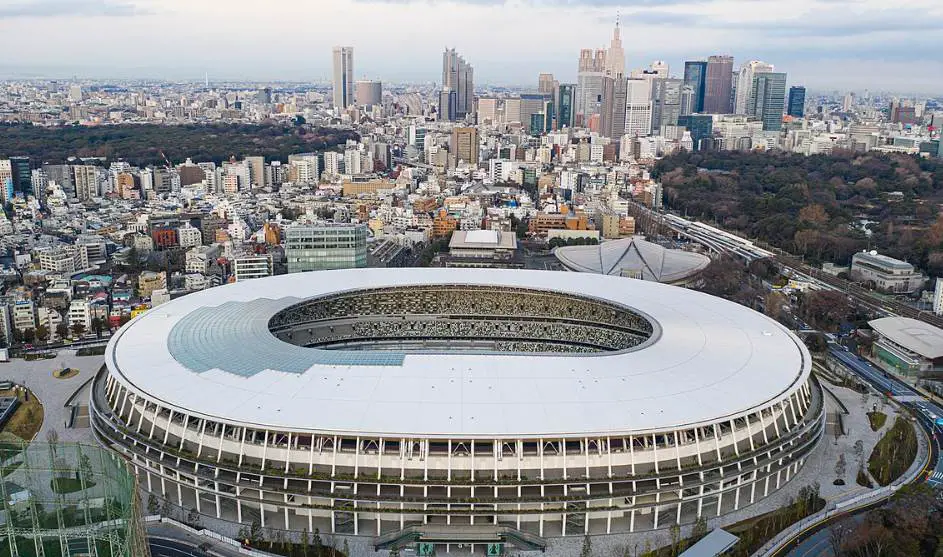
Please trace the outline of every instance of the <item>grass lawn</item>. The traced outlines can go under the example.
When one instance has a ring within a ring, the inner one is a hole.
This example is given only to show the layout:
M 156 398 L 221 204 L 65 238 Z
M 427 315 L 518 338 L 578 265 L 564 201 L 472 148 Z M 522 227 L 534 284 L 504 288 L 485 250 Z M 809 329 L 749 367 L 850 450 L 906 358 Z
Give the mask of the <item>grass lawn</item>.
M 870 424 L 872 431 L 877 431 L 881 429 L 885 424 L 887 419 L 887 415 L 881 412 L 875 411 L 873 412 L 868 412 L 867 414 Z
M 883 486 L 888 485 L 904 473 L 909 467 L 916 456 L 917 450 L 917 440 L 914 428 L 910 421 L 902 417 L 898 417 L 891 428 L 876 445 L 868 461 L 868 468 L 874 478 Z
M 80 480 L 75 478 L 53 478 L 50 482 L 51 489 L 58 494 L 67 494 L 77 492 L 82 490 L 82 484 Z M 86 482 L 85 488 L 90 488 L 96 484 L 93 482 Z
M 79 348 L 76 352 L 76 356 L 96 356 L 105 354 L 106 346 L 97 346 L 93 347 L 87 347 Z
M 20 405 L 16 410 L 13 415 L 3 427 L 0 432 L 12 434 L 21 439 L 28 442 L 32 440 L 41 427 L 44 419 L 44 411 L 41 402 L 34 396 L 32 392 L 29 392 L 29 401 L 24 401 L 21 396 Z M 0 396 L 15 396 L 13 390 L 0 391 Z

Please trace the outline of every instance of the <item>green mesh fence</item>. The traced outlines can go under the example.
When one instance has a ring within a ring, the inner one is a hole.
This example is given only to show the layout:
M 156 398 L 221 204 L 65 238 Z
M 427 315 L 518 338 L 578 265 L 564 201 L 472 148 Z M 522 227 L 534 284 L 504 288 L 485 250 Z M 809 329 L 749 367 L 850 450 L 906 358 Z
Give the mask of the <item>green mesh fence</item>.
M 61 556 L 136 557 L 149 555 L 140 512 L 135 478 L 122 459 L 101 447 L 63 442 L 26 444 L 14 441 L 0 441 L 0 496 L 2 500 L 0 519 L 0 557 L 17 556 L 57 557 Z

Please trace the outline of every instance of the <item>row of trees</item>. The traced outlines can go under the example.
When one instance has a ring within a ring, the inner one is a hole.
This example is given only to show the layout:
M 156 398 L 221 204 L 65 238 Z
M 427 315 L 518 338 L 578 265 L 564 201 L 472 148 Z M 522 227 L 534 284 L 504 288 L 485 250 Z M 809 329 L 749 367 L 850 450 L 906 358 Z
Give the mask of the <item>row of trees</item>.
M 41 324 L 34 328 L 28 328 L 23 330 L 15 328 L 12 331 L 12 339 L 15 344 L 40 342 L 45 343 L 51 339 L 52 333 L 46 325 Z M 61 339 L 69 337 L 76 338 L 82 337 L 86 331 L 86 327 L 84 323 L 78 322 L 74 323 L 70 326 L 62 322 L 56 325 L 55 330 L 56 337 Z M 96 317 L 91 320 L 91 329 L 100 339 L 103 332 L 108 328 L 106 320 L 99 317 Z

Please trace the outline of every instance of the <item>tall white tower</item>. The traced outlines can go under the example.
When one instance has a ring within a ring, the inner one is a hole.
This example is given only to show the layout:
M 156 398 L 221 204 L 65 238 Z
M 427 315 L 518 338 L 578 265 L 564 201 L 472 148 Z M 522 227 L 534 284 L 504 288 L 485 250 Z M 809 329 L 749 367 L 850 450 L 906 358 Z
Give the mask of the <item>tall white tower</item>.
M 620 32 L 620 26 L 619 17 L 617 16 L 616 24 L 613 33 L 611 43 L 606 56 L 606 70 L 609 75 L 614 77 L 620 75 L 625 75 L 625 53 L 622 44 Z
M 333 106 L 336 108 L 345 109 L 354 103 L 354 72 L 353 47 L 333 47 Z
M 748 113 L 748 109 L 751 105 L 750 98 L 752 94 L 753 82 L 754 76 L 759 73 L 769 73 L 774 72 L 774 66 L 765 62 L 753 60 L 741 66 L 737 79 L 736 93 L 734 107 L 734 113 L 742 115 Z

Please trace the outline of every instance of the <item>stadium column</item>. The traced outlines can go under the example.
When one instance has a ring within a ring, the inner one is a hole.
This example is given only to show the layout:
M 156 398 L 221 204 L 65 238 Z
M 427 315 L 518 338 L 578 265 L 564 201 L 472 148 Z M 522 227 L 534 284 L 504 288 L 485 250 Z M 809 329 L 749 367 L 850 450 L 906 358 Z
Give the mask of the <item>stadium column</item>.
M 183 450 L 187 434 L 188 427 L 190 418 L 189 414 L 183 413 L 183 421 L 181 425 L 180 439 L 180 443 L 177 450 Z
M 260 469 L 264 472 L 266 465 L 269 434 L 268 430 L 263 430 L 264 439 L 263 442 L 263 448 Z M 262 484 L 262 478 L 264 474 L 260 474 L 260 488 Z
M 292 439 L 292 435 L 290 431 L 288 433 L 288 442 L 286 450 L 286 454 L 284 471 L 286 474 L 289 472 L 289 468 L 291 460 Z M 285 480 L 285 487 L 287 490 L 287 476 Z
M 198 449 L 196 455 L 197 459 L 201 457 L 202 453 L 203 443 L 205 437 L 206 421 L 205 419 L 200 419 L 200 434 L 198 440 Z
M 737 430 L 736 425 L 734 419 L 730 419 L 729 422 L 731 429 L 731 435 L 733 443 L 733 447 L 735 452 L 735 455 L 739 457 L 740 455 L 739 446 L 737 436 Z
M 675 445 L 679 487 L 678 492 L 678 501 L 676 522 L 679 526 L 681 523 L 681 517 L 683 493 L 683 478 L 680 453 L 680 443 L 678 430 L 674 430 Z
M 160 408 L 159 404 L 155 403 L 154 408 L 154 414 L 150 426 L 148 436 L 148 440 L 153 440 L 153 436 L 156 425 L 159 415 Z
M 751 423 L 752 422 L 750 414 L 745 417 L 749 440 L 750 448 L 751 452 L 755 451 L 754 436 Z

